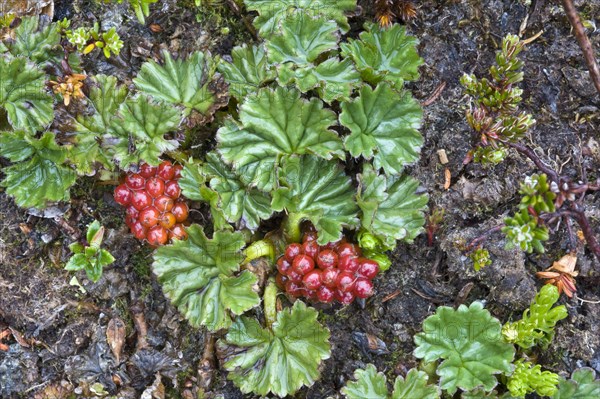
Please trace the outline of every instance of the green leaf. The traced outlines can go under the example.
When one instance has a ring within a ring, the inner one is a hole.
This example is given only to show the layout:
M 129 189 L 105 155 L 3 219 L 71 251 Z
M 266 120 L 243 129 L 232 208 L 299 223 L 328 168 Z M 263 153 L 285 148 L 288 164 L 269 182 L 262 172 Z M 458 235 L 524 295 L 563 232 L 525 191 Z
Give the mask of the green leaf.
M 266 395 L 270 392 L 281 397 L 294 393 L 302 387 L 312 385 L 319 376 L 318 365 L 330 356 L 329 331 L 317 321 L 318 314 L 316 310 L 308 307 L 302 301 L 296 301 L 291 309 L 284 309 L 277 314 L 277 319 L 270 330 L 262 328 L 256 319 L 243 317 L 237 318 L 231 327 L 225 339 L 218 343 L 226 355 L 222 366 L 230 372 L 227 378 L 231 380 L 245 393 L 253 392 L 258 395 Z
M 280 180 L 283 187 L 276 189 L 273 194 L 272 206 L 274 210 L 281 211 L 285 209 L 287 213 L 300 216 L 311 221 L 318 231 L 318 243 L 322 245 L 341 239 L 343 227 L 356 227 L 358 223 L 357 214 L 358 208 L 354 200 L 354 188 L 350 180 L 336 162 L 328 161 L 311 156 L 289 158 L 285 161 L 280 171 Z
M 64 51 L 60 45 L 60 34 L 55 23 L 43 23 L 41 18 L 37 17 L 23 17 L 21 23 L 14 31 L 14 41 L 6 41 L 8 49 L 13 56 L 18 57 L 25 57 L 40 67 L 44 67 L 50 64 L 59 64 L 64 56 Z M 70 66 L 76 67 L 79 59 L 71 57 L 70 60 L 75 62 Z
M 209 181 L 210 187 L 219 195 L 219 207 L 223 212 L 226 218 L 229 223 L 238 223 L 240 228 L 245 227 L 253 231 L 257 229 L 261 220 L 266 220 L 272 215 L 273 211 L 271 208 L 271 199 L 268 194 L 246 185 L 242 182 L 240 177 L 235 173 L 219 158 L 218 154 L 212 152 L 206 155 L 207 160 L 203 168 L 203 173 Z
M 99 265 L 102 269 L 102 267 L 107 266 L 111 264 L 115 261 L 115 259 L 109 251 L 102 249 L 99 251 L 98 262 Z
M 416 38 L 406 35 L 405 27 L 395 24 L 390 28 L 382 28 L 375 24 L 367 23 L 364 30 L 360 35 L 360 40 L 349 39 L 347 43 L 341 43 L 343 57 L 351 57 L 364 80 L 372 84 L 376 84 L 382 81 L 387 81 L 396 89 L 402 89 L 404 82 L 419 79 L 418 67 L 424 62 L 419 56 L 416 49 L 418 42 Z
M 373 90 L 369 85 L 361 87 L 359 97 L 350 102 L 341 103 L 342 112 L 340 116 L 340 123 L 352 132 L 344 138 L 344 144 L 347 150 L 355 157 L 362 156 L 367 159 L 374 158 L 374 165 L 376 169 L 383 168 L 386 173 L 391 175 L 400 173 L 406 164 L 416 162 L 419 158 L 420 149 L 423 143 L 423 138 L 418 131 L 421 125 L 422 111 L 418 102 L 411 97 L 409 91 L 398 95 L 388 84 L 380 84 Z
M 321 16 L 328 20 L 335 20 L 344 33 L 349 30 L 349 25 L 345 13 L 352 11 L 356 8 L 356 0 L 244 0 L 247 10 L 252 11 L 257 11 L 260 15 L 254 20 L 254 25 L 258 28 L 260 34 L 267 38 L 278 30 L 282 20 L 288 15 L 293 12 L 311 15 Z
M 215 94 L 210 87 L 216 68 L 216 64 L 209 56 L 201 52 L 196 52 L 190 55 L 186 60 L 175 59 L 165 50 L 163 53 L 164 63 L 160 65 L 152 60 L 144 63 L 138 75 L 133 81 L 138 89 L 144 93 L 171 104 L 180 105 L 185 108 L 184 115 L 188 117 L 193 109 L 202 114 L 208 113 L 216 99 Z
M 462 305 L 456 310 L 445 306 L 439 307 L 434 315 L 428 317 L 423 324 L 423 332 L 416 335 L 414 339 L 417 346 L 414 352 L 415 356 L 427 362 L 442 360 L 436 371 L 440 378 L 440 387 L 453 395 L 458 388 L 464 390 L 471 390 L 481 386 L 487 391 L 491 391 L 498 383 L 495 374 L 505 373 L 510 374 L 513 368 L 511 364 L 515 351 L 513 346 L 502 339 L 500 322 L 487 311 L 480 302 L 474 302 L 468 307 Z
M 335 132 L 329 129 L 335 122 L 335 115 L 332 111 L 323 109 L 323 104 L 319 99 L 313 98 L 308 101 L 300 98 L 300 91 L 279 87 L 275 90 L 262 89 L 255 95 L 248 96 L 240 108 L 239 116 L 241 120 L 239 124 L 230 119 L 226 120 L 224 126 L 217 131 L 218 150 L 227 163 L 232 164 L 236 172 L 242 179 L 245 184 L 257 186 L 260 190 L 269 191 L 274 187 L 277 169 L 281 158 L 286 155 L 297 154 L 313 154 L 329 160 L 334 157 L 343 158 L 344 154 L 341 140 Z
M 69 168 L 62 165 L 66 157 L 66 150 L 56 144 L 52 133 L 45 133 L 40 139 L 36 139 L 21 131 L 0 134 L 0 155 L 8 158 L 16 163 L 2 170 L 6 176 L 0 184 L 6 188 L 6 193 L 14 197 L 18 206 L 26 208 L 32 207 L 39 208 L 45 207 L 47 202 L 54 201 L 66 201 L 70 198 L 69 189 L 75 182 L 76 174 Z
M 86 237 L 87 240 L 90 245 L 99 248 L 102 242 L 104 232 L 103 228 L 98 220 L 94 220 L 87 228 Z
M 553 397 L 553 399 L 597 399 L 600 395 L 600 380 L 595 379 L 596 374 L 594 370 L 590 368 L 584 367 L 573 372 L 570 380 L 561 380 L 558 387 L 558 392 Z
M 238 315 L 259 304 L 260 300 L 253 287 L 258 279 L 249 271 L 238 272 L 244 257 L 241 251 L 245 244 L 241 233 L 218 231 L 214 233 L 213 239 L 208 239 L 199 225 L 191 225 L 187 230 L 189 237 L 184 241 L 175 240 L 173 244 L 160 247 L 155 251 L 153 267 L 165 294 L 193 326 L 198 327 L 202 324 L 212 331 L 230 327 L 231 323 L 229 312 Z
M 304 93 L 316 88 L 320 96 L 325 102 L 330 103 L 336 100 L 340 100 L 349 101 L 353 89 L 360 84 L 360 75 L 354 68 L 351 60 L 347 59 L 340 61 L 336 58 L 330 58 L 317 66 L 311 65 L 304 67 L 297 67 L 290 63 L 281 65 L 278 69 L 278 78 L 281 85 L 295 84 L 298 89 Z
M 506 341 L 512 343 L 519 345 L 521 348 L 528 349 L 536 345 L 540 345 L 546 349 L 554 337 L 554 329 L 557 322 L 567 317 L 568 313 L 564 305 L 553 307 L 555 303 L 559 300 L 560 294 L 555 286 L 547 284 L 542 287 L 530 305 L 529 309 L 525 310 L 521 319 L 515 322 L 508 322 L 503 326 L 502 333 Z
M 89 262 L 86 257 L 83 253 L 80 253 L 73 255 L 69 260 L 65 266 L 65 270 L 72 271 L 76 271 L 84 269 L 88 264 Z
M 30 133 L 43 129 L 52 122 L 54 116 L 53 111 L 53 100 L 46 90 L 45 85 L 45 76 L 44 72 L 32 64 L 28 63 L 25 58 L 8 58 L 0 55 L 0 111 L 4 110 L 13 129 L 18 130 L 24 130 Z
M 130 4 L 133 9 L 140 24 L 145 24 L 145 17 L 149 16 L 149 5 L 157 2 L 159 0 L 130 0 Z
M 164 135 L 177 129 L 181 123 L 182 115 L 180 110 L 167 104 L 153 102 L 143 94 L 122 103 L 119 109 L 119 114 L 122 119 L 117 120 L 114 127 L 115 133 L 119 140 L 114 147 L 115 157 L 119 162 L 122 169 L 126 169 L 132 164 L 136 164 L 142 161 L 152 165 L 157 165 L 160 161 L 159 157 L 165 152 L 174 150 L 180 145 L 176 139 L 166 139 Z M 133 141 L 133 152 L 131 146 L 131 141 Z
M 231 95 L 240 101 L 249 94 L 258 91 L 259 88 L 267 82 L 275 79 L 275 71 L 269 68 L 263 46 L 248 46 L 246 44 L 233 48 L 231 56 L 233 63 L 219 62 L 218 69 L 223 76 L 228 84 Z
M 103 271 L 103 267 L 101 263 L 97 260 L 95 259 L 91 261 L 87 261 L 85 269 L 86 275 L 92 282 L 97 282 L 100 278 L 102 275 Z
M 394 391 L 392 395 L 392 399 L 411 399 L 415 398 L 424 399 L 436 399 L 440 398 L 440 389 L 436 386 L 428 385 L 428 377 L 426 373 L 412 368 L 407 374 L 405 380 L 400 376 L 397 377 L 394 384 Z
M 299 65 L 306 65 L 313 62 L 322 54 L 338 48 L 337 43 L 339 39 L 339 35 L 336 23 L 323 18 L 314 18 L 311 16 L 300 12 L 296 12 L 286 17 L 282 22 L 277 32 L 266 41 L 266 47 L 268 58 L 271 63 L 279 64 L 289 62 Z
M 382 241 L 386 247 L 394 248 L 398 239 L 409 243 L 413 242 L 414 238 L 423 231 L 425 220 L 424 212 L 428 201 L 427 195 L 417 193 L 419 182 L 409 176 L 393 176 L 387 177 L 377 174 L 371 165 L 365 164 L 363 168 L 363 173 L 359 175 L 359 186 L 357 196 L 357 202 L 362 211 L 361 220 L 361 226 Z
M 387 399 L 388 397 L 387 379 L 383 373 L 377 371 L 377 370 L 373 364 L 368 364 L 366 369 L 356 369 L 354 373 L 354 377 L 357 381 L 351 381 L 347 382 L 346 386 L 342 388 L 341 392 L 347 399 L 363 399 L 367 398 L 372 399 Z

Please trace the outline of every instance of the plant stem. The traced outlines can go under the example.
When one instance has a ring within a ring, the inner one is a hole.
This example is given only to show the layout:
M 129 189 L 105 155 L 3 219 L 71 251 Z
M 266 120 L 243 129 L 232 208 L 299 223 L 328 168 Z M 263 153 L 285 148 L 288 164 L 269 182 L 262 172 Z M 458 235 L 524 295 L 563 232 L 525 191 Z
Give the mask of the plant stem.
M 276 296 L 277 298 L 278 289 L 273 278 L 270 278 L 264 291 L 263 297 L 264 311 L 267 327 L 271 330 L 273 324 L 276 320 L 277 315 Z
M 584 27 L 577 13 L 577 11 L 573 4 L 572 0 L 561 0 L 564 9 L 567 17 L 573 29 L 579 45 L 582 50 L 589 72 L 591 79 L 596 89 L 600 94 L 600 70 L 596 61 L 593 48 L 584 30 Z
M 302 237 L 301 236 L 301 232 L 300 225 L 303 220 L 306 219 L 305 215 L 300 213 L 291 213 L 287 215 L 284 221 L 283 227 L 284 233 L 290 242 L 300 242 Z
M 501 230 L 505 225 L 504 223 L 501 224 L 496 226 L 489 229 L 481 235 L 472 240 L 470 244 L 466 247 L 466 250 L 469 251 L 475 248 L 482 242 L 486 240 L 491 235 Z
M 558 173 L 548 166 L 549 165 L 544 164 L 534 151 L 529 147 L 525 145 L 518 143 L 514 143 L 506 141 L 503 141 L 504 144 L 514 149 L 520 153 L 526 156 L 533 161 L 536 166 L 543 172 L 549 176 L 551 180 L 558 184 L 559 182 L 559 177 Z
M 269 257 L 272 262 L 276 261 L 275 260 L 275 248 L 273 244 L 270 240 L 264 239 L 263 240 L 255 241 L 244 250 L 244 254 L 247 256 L 243 263 L 248 263 L 252 261 L 261 257 Z
M 600 244 L 597 239 L 590 225 L 587 217 L 583 211 L 577 208 L 573 205 L 570 210 L 563 211 L 563 213 L 571 217 L 577 221 L 580 227 L 588 246 L 598 260 L 600 260 Z

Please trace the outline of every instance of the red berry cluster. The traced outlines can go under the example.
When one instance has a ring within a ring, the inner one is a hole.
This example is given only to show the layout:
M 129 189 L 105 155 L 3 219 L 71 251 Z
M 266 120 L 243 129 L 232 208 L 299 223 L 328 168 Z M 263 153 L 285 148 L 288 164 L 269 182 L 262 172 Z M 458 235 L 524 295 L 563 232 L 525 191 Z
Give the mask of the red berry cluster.
M 373 295 L 373 286 L 372 279 L 379 273 L 379 265 L 376 261 L 362 257 L 360 249 L 357 245 L 348 243 L 343 239 L 335 243 L 319 246 L 316 241 L 317 237 L 313 231 L 305 234 L 302 244 L 294 243 L 288 245 L 283 256 L 278 259 L 277 264 L 278 273 L 276 281 L 292 297 L 305 297 L 311 300 L 326 303 L 331 303 L 334 299 L 345 305 L 352 303 L 355 298 L 366 298 Z
M 181 192 L 178 182 L 182 168 L 180 165 L 174 165 L 169 161 L 163 161 L 157 168 L 146 164 L 142 164 L 138 173 L 129 173 L 125 178 L 124 183 L 116 187 L 114 193 L 114 198 L 117 203 L 127 207 L 126 214 L 126 223 L 135 237 L 141 240 L 146 239 L 151 246 L 165 245 L 170 238 L 184 239 L 188 236 L 182 223 L 188 218 L 188 207 L 180 196 Z

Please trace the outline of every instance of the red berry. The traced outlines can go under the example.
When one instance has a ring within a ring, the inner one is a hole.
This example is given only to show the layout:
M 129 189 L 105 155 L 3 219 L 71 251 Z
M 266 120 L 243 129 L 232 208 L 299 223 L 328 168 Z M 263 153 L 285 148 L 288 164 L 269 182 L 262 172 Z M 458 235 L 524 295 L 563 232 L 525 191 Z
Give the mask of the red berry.
M 140 211 L 138 218 L 141 224 L 146 228 L 150 228 L 156 225 L 159 221 L 160 214 L 158 210 L 151 206 Z
M 186 231 L 184 226 L 181 224 L 175 224 L 171 229 L 169 232 L 169 238 L 171 239 L 175 238 L 180 240 L 184 240 L 187 239 L 188 235 Z
M 121 184 L 115 188 L 114 193 L 113 195 L 116 202 L 121 205 L 126 206 L 130 204 L 131 198 L 131 192 L 128 187 L 124 184 Z
M 354 289 L 355 278 L 354 274 L 346 271 L 340 273 L 339 274 L 336 280 L 336 284 L 339 290 L 346 292 L 352 291 L 353 287 Z
M 321 272 L 317 270 L 312 270 L 305 275 L 303 279 L 303 282 L 306 288 L 310 290 L 315 290 L 319 288 L 322 284 L 321 277 Z
M 337 278 L 340 272 L 337 268 L 328 268 L 324 270 L 323 270 L 321 278 L 322 278 L 322 283 L 326 286 L 332 288 L 337 286 Z
M 148 193 L 144 191 L 135 191 L 132 193 L 131 204 L 132 206 L 139 211 L 140 211 L 149 206 L 152 204 L 152 199 Z
M 183 166 L 181 165 L 175 165 L 174 168 L 174 179 L 176 180 L 180 178 L 181 176 L 181 171 L 183 170 Z
M 356 256 L 352 255 L 346 255 L 344 256 L 340 256 L 338 263 L 338 268 L 342 271 L 347 271 L 353 273 L 354 273 L 358 270 L 359 266 L 358 258 Z
M 174 215 L 170 212 L 166 212 L 162 214 L 158 220 L 161 226 L 168 230 L 169 230 L 174 227 L 176 223 L 176 219 Z
M 125 180 L 125 184 L 131 189 L 138 190 L 144 188 L 146 180 L 139 174 L 128 174 Z
M 303 253 L 313 258 L 314 259 L 317 255 L 319 251 L 319 247 L 316 241 L 308 241 L 302 244 L 302 249 Z
M 131 228 L 131 224 L 137 220 L 139 215 L 139 211 L 132 206 L 130 206 L 126 208 L 126 217 L 125 219 L 127 226 L 128 224 Z
M 289 279 L 289 280 L 297 283 L 301 283 L 302 281 L 303 276 L 292 269 L 291 268 L 288 272 L 287 276 Z
M 130 228 L 132 233 L 137 239 L 142 240 L 146 238 L 147 230 L 139 221 L 134 221 L 131 226 Z
M 353 291 L 357 298 L 367 298 L 373 295 L 373 283 L 368 279 L 360 277 L 356 281 L 354 285 Z
M 353 301 L 355 297 L 353 293 L 351 292 L 343 292 L 339 290 L 337 290 L 334 295 L 337 300 L 344 305 L 348 305 L 353 302 Z
M 296 243 L 291 243 L 293 244 L 288 245 L 285 251 L 284 257 L 290 262 L 293 262 L 294 258 L 302 253 L 302 247 L 300 244 Z
M 150 177 L 146 182 L 146 190 L 151 196 L 155 198 L 161 196 L 165 191 L 165 184 L 163 180 L 159 178 L 155 177 Z
M 157 172 L 157 176 L 161 177 L 165 181 L 174 179 L 175 171 L 174 167 L 170 161 L 163 161 L 158 167 Z
M 172 210 L 175 204 L 173 199 L 165 195 L 159 197 L 154 200 L 154 206 L 161 212 L 168 212 Z
M 360 254 L 360 250 L 356 245 L 348 243 L 343 243 L 337 247 L 337 251 L 340 257 L 346 256 L 349 255 L 357 256 Z
M 168 235 L 167 230 L 160 226 L 156 226 L 148 230 L 146 237 L 149 244 L 153 246 L 165 245 L 168 239 Z
M 291 263 L 285 259 L 285 257 L 281 256 L 277 261 L 277 268 L 280 273 L 286 276 L 291 269 Z
M 337 266 L 338 262 L 338 254 L 332 250 L 324 250 L 319 252 L 316 259 L 317 264 L 321 269 L 325 269 Z
M 317 291 L 317 299 L 321 302 L 325 303 L 329 303 L 333 301 L 335 294 L 334 296 L 334 291 L 330 288 L 325 286 L 321 286 Z
M 378 274 L 379 270 L 379 265 L 376 261 L 369 259 L 360 257 L 358 260 L 359 263 L 358 274 L 368 279 L 372 279 Z
M 299 297 L 305 294 L 305 290 L 302 286 L 302 285 L 296 282 L 292 281 L 287 281 L 285 284 L 285 291 L 289 294 L 294 297 Z
M 311 300 L 316 300 L 317 298 L 317 291 L 315 290 L 310 290 L 306 289 L 305 292 L 304 296 Z
M 165 194 L 175 199 L 179 198 L 181 191 L 180 187 L 177 181 L 173 180 L 171 180 L 165 183 L 165 191 L 164 189 Z
M 288 277 L 278 273 L 275 279 L 275 281 L 277 285 L 280 289 L 285 289 L 285 285 L 288 280 Z
M 188 216 L 188 211 L 189 213 L 188 206 L 183 202 L 178 202 L 172 207 L 171 212 L 175 217 L 177 222 L 180 223 L 186 220 Z
M 314 260 L 307 255 L 302 254 L 295 257 L 292 263 L 292 267 L 294 271 L 301 275 L 305 275 L 310 271 L 314 269 Z
M 143 177 L 147 179 L 156 175 L 157 169 L 157 168 L 145 163 L 140 166 L 140 169 L 139 174 Z

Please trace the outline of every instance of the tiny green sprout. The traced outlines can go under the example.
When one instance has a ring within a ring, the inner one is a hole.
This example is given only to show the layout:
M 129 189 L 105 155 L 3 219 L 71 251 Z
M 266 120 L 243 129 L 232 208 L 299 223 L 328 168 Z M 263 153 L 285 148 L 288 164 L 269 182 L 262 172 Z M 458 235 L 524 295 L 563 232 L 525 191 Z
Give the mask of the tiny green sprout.
M 65 34 L 68 40 L 83 54 L 88 54 L 96 48 L 102 49 L 105 57 L 109 59 L 112 54 L 119 56 L 123 43 L 114 27 L 106 32 L 100 32 L 99 24 L 96 22 L 92 29 L 81 27 L 72 31 L 66 30 Z
M 530 362 L 526 362 L 522 359 L 515 361 L 515 370 L 508 380 L 507 386 L 512 397 L 523 398 L 528 394 L 535 392 L 541 396 L 546 397 L 551 397 L 558 391 L 557 386 L 559 382 L 559 376 L 549 371 L 541 371 L 541 365 L 534 365 Z
M 516 247 L 528 253 L 536 252 L 543 253 L 544 249 L 542 242 L 547 241 L 549 237 L 547 226 L 539 225 L 535 217 L 530 214 L 527 210 L 523 209 L 512 217 L 505 218 L 505 227 L 502 228 L 502 232 L 505 233 L 508 240 L 506 246 L 509 249 Z
M 95 221 L 88 226 L 86 238 L 90 246 L 85 246 L 78 242 L 72 243 L 69 247 L 74 254 L 65 266 L 65 270 L 74 271 L 85 270 L 87 276 L 91 281 L 95 282 L 99 280 L 103 271 L 103 267 L 112 264 L 115 259 L 108 251 L 101 248 L 105 230 L 98 221 Z
M 481 247 L 477 247 L 469 256 L 473 262 L 473 266 L 476 271 L 478 271 L 484 267 L 492 264 L 492 260 L 490 258 L 489 251 L 486 249 Z
M 380 239 L 366 230 L 361 230 L 357 236 L 359 245 L 362 250 L 364 255 L 368 258 L 376 261 L 379 265 L 380 271 L 387 271 L 391 266 L 391 261 L 385 251 L 391 249 L 386 247 Z

